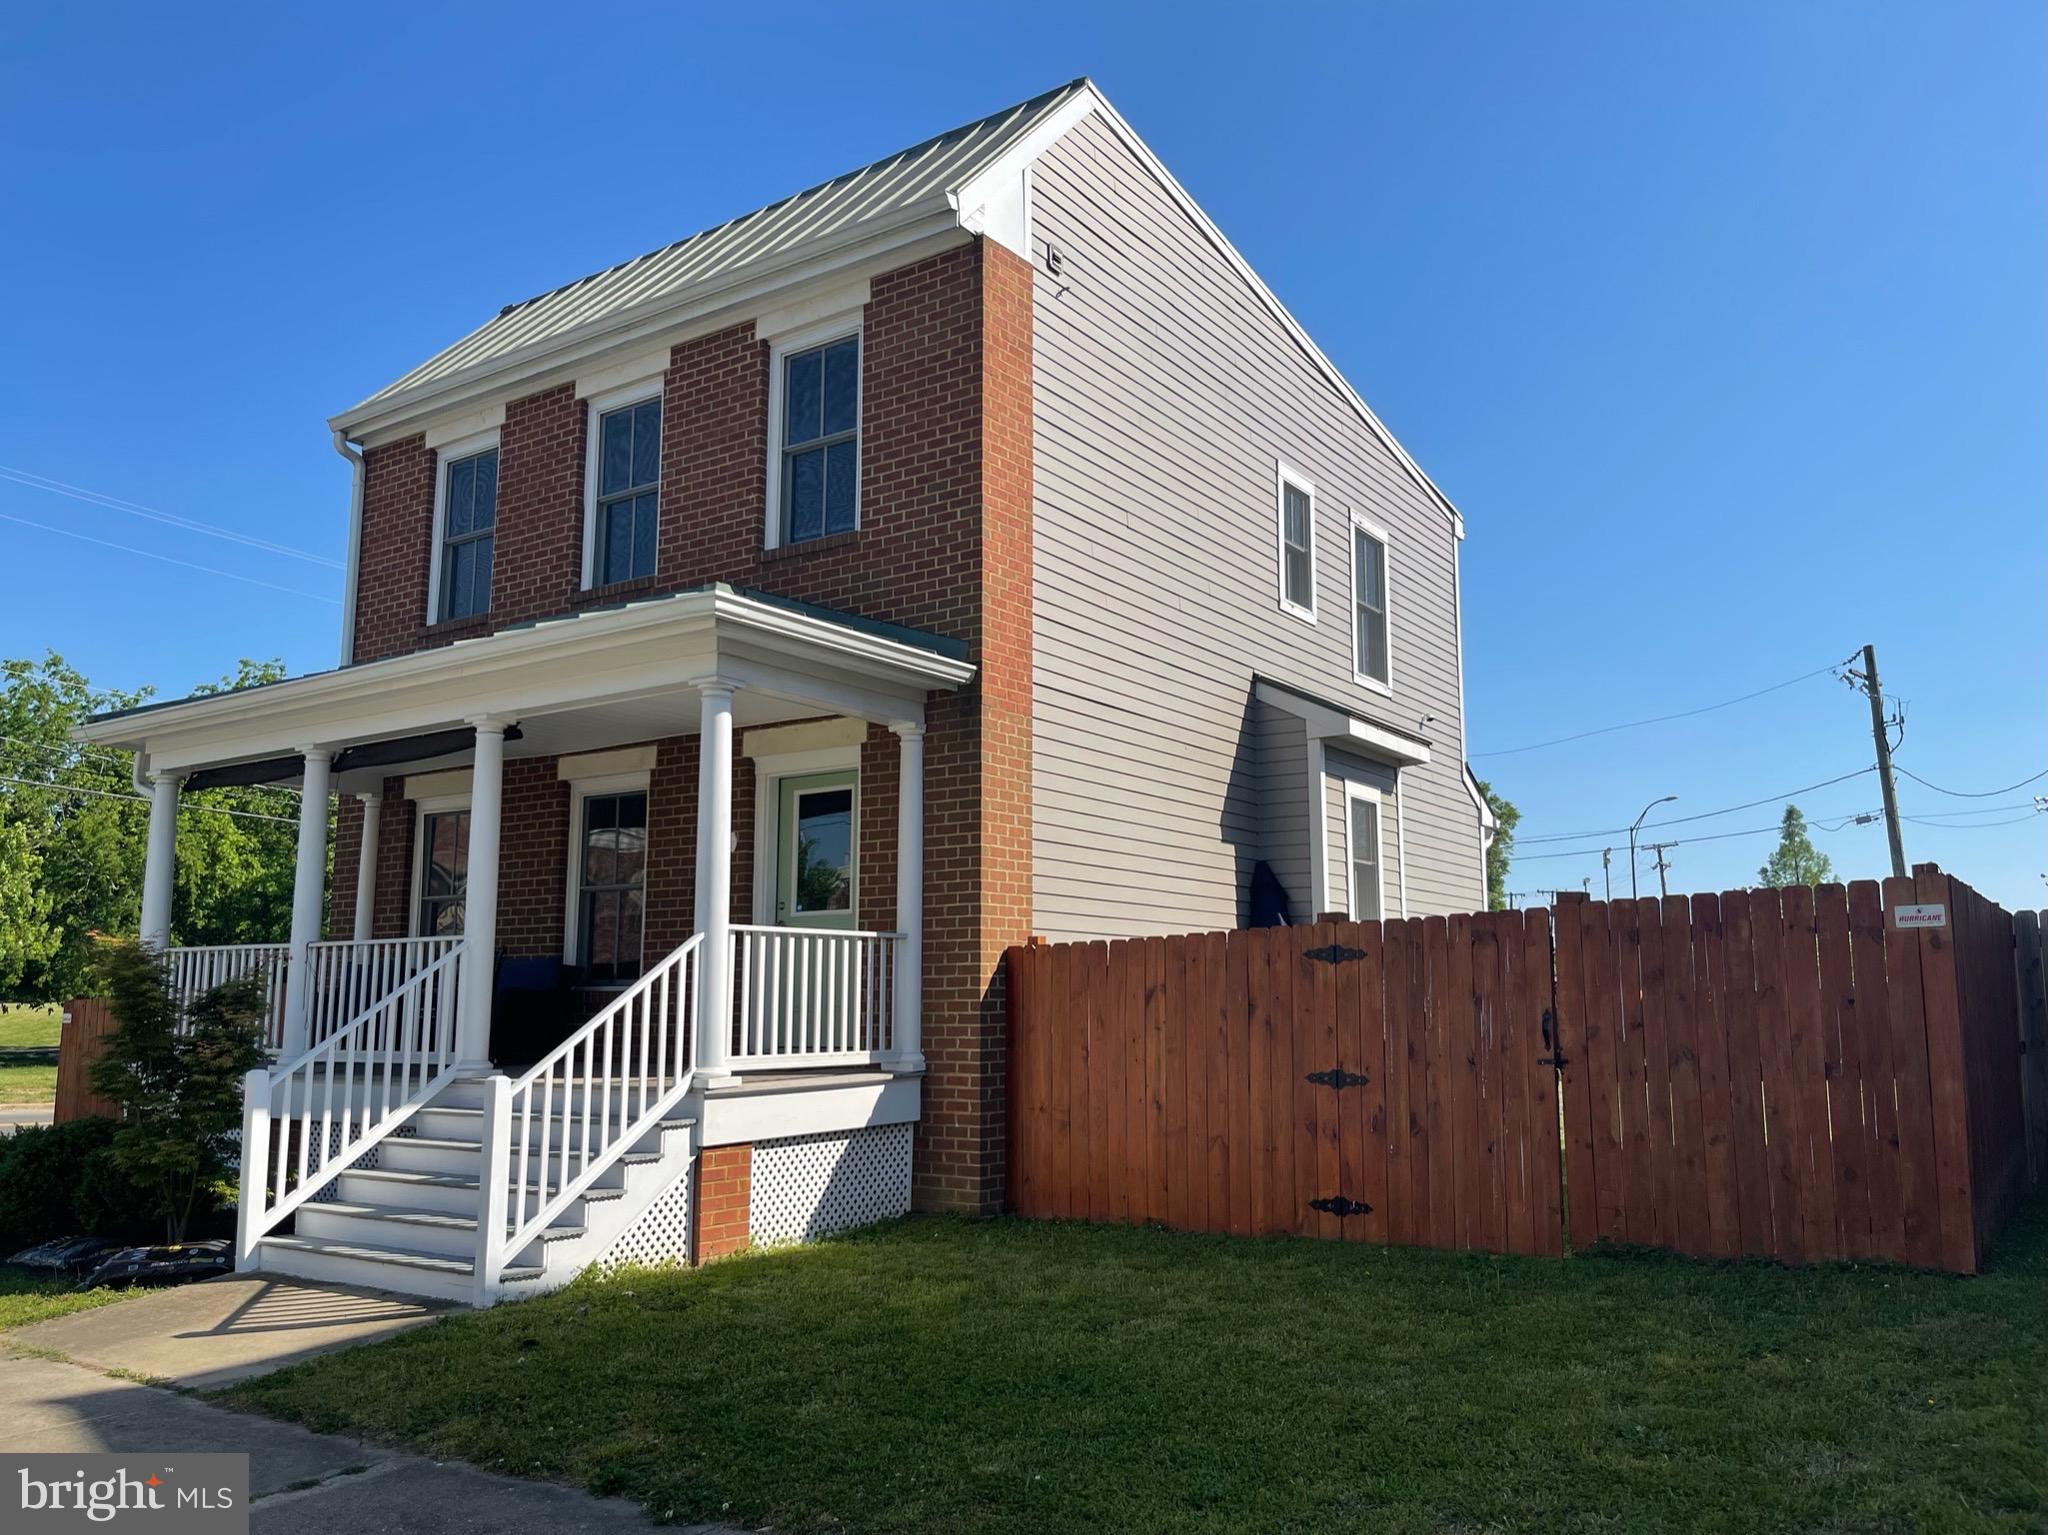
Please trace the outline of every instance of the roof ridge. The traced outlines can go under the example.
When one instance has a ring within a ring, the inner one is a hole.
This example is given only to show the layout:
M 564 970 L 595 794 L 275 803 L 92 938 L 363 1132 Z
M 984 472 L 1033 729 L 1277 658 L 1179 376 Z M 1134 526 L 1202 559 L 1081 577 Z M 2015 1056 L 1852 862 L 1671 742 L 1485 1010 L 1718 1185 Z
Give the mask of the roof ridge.
M 996 120 L 1024 112 L 1093 82 L 1084 74 L 1038 94 L 977 117 L 790 194 L 694 232 L 656 248 L 503 306 L 496 314 L 500 318 L 581 285 L 668 254 L 689 243 L 766 214 L 897 161 L 912 157 L 946 140 Z

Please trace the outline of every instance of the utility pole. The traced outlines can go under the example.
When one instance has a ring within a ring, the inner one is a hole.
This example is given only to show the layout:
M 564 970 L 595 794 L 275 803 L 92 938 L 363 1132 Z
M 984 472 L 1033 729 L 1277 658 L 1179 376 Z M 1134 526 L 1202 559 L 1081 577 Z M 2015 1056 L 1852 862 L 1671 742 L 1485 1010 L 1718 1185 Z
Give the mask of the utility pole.
M 1604 848 L 1602 852 L 1603 878 L 1605 889 L 1604 900 L 1611 902 L 1612 898 L 1611 875 L 1611 848 Z
M 1891 751 L 1873 645 L 1866 644 L 1863 648 L 1864 669 L 1863 684 L 1869 700 L 1882 798 L 1886 821 L 1893 876 L 1903 879 L 1907 875 L 1891 758 Z
M 1664 850 L 1677 843 L 1654 843 L 1649 845 L 1649 850 L 1656 855 L 1656 867 L 1659 877 L 1660 897 L 1669 897 L 1665 874 L 1670 865 L 1664 856 Z

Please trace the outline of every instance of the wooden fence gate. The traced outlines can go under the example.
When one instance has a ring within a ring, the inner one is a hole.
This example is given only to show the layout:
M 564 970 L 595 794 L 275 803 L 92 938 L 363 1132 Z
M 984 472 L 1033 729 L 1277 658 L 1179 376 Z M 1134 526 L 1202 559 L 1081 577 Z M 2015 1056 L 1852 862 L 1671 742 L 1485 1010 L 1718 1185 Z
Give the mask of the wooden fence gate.
M 1505 912 L 1360 924 L 1344 923 L 1011 950 L 1011 1196 L 1019 1213 L 1255 1234 L 1279 1233 L 1542 1254 L 1561 1251 L 1556 1081 L 1550 1058 L 1551 942 L 1548 913 Z
M 2048 1012 L 2038 923 L 2013 917 L 1929 864 L 1905 880 L 1603 903 L 1568 897 L 1552 912 L 1510 912 L 1020 948 L 1009 951 L 1009 1198 L 1019 1214 L 1536 1254 L 1603 1241 L 1660 1246 L 1703 1257 L 1876 1259 L 1974 1273 L 2028 1177 L 2048 1171 Z

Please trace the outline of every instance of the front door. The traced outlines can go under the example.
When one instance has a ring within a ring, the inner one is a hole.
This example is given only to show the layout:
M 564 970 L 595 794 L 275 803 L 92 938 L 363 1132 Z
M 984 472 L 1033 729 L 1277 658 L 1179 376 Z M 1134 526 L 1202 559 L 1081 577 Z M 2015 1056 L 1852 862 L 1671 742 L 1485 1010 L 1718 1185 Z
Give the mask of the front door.
M 777 925 L 850 930 L 856 926 L 857 880 L 857 771 L 843 770 L 781 779 L 779 804 L 775 921 Z

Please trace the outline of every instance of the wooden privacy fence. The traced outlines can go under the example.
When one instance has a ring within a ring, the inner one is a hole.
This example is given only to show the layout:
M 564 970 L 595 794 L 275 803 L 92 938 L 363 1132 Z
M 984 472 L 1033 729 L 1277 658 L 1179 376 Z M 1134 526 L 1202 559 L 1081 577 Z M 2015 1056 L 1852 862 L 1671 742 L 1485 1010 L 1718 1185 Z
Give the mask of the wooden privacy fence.
M 1550 1254 L 1598 1240 L 1654 1245 L 1704 1257 L 1879 1259 L 1973 1273 L 2028 1176 L 2048 1171 L 2048 1067 L 2040 931 L 1927 864 L 1910 879 L 1609 903 L 1567 897 L 1551 912 L 1513 912 L 1011 949 L 1009 1198 L 1020 1214 Z
M 59 1056 L 53 1123 L 63 1123 L 83 1117 L 117 1117 L 119 1110 L 116 1104 L 94 1092 L 91 1082 L 91 1067 L 105 1052 L 107 1039 L 120 1028 L 105 999 L 78 998 L 66 1003 L 60 1035 Z
M 1549 915 L 1541 911 L 1293 927 L 1011 950 L 1011 1203 L 1024 1215 L 1145 1222 L 1242 1234 L 1285 1232 L 1342 1239 L 1537 1253 L 1561 1251 L 1556 1085 L 1543 1040 L 1552 987 Z

